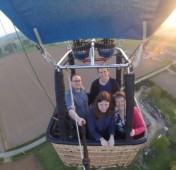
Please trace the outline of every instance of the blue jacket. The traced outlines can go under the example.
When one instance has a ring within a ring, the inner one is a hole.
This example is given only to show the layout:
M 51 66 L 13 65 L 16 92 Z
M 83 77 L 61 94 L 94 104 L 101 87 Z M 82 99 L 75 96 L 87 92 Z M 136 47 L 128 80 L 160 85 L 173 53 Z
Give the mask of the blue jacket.
M 103 138 L 107 138 L 108 135 L 108 139 L 112 133 L 113 136 L 115 133 L 115 118 L 114 116 L 110 116 L 106 115 L 106 112 L 105 115 L 102 119 L 98 120 L 97 120 L 94 115 L 94 111 L 91 107 L 90 110 L 90 111 L 87 118 L 88 123 L 89 135 L 91 137 L 97 141 L 98 142 L 103 136 Z
M 88 103 L 88 97 L 84 88 L 82 87 L 81 91 L 79 92 L 78 92 L 74 89 L 72 87 L 72 91 L 74 100 L 75 110 L 79 117 L 84 118 L 86 121 L 87 117 L 88 112 L 89 114 L 89 108 L 90 110 Z M 71 93 L 69 88 L 65 94 L 65 98 L 66 106 L 68 111 L 70 110 L 72 106 L 71 99 Z

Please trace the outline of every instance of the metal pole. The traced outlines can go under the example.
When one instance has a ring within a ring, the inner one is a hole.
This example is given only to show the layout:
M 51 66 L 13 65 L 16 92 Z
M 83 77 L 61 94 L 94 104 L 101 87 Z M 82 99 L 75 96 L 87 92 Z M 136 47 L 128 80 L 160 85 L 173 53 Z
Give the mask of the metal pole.
M 134 73 L 130 73 L 132 74 L 126 74 L 125 77 L 125 85 L 126 101 L 126 141 L 132 141 L 133 139 L 130 135 L 130 133 L 133 127 L 133 122 L 134 106 Z
M 75 65 L 74 56 L 73 58 L 73 53 L 69 53 L 68 57 L 69 61 L 69 65 Z M 77 72 L 76 71 L 75 69 L 71 69 L 71 75 L 73 75 Z
M 94 53 L 95 45 L 95 39 L 92 39 L 90 51 L 91 65 L 94 65 L 95 63 Z
M 116 68 L 116 79 L 119 84 L 119 87 L 121 87 L 121 69 Z M 115 54 L 116 58 L 116 64 L 121 64 L 122 62 L 122 56 L 120 52 L 121 51 L 117 51 L 117 54 Z
M 66 118 L 66 110 L 64 106 L 65 106 L 65 102 L 64 98 L 65 90 L 64 80 L 62 71 L 58 72 L 59 71 L 55 70 L 55 89 L 56 101 L 57 107 L 56 105 L 57 111 L 57 117 L 59 121 L 60 130 L 60 134 L 61 140 L 66 141 L 68 140 L 68 136 L 66 130 L 66 126 L 65 122 Z
M 87 148 L 86 133 L 86 129 L 84 125 L 82 127 L 83 144 L 83 146 L 84 156 L 82 161 L 83 163 L 84 168 L 85 166 L 85 170 L 90 170 L 90 161 Z

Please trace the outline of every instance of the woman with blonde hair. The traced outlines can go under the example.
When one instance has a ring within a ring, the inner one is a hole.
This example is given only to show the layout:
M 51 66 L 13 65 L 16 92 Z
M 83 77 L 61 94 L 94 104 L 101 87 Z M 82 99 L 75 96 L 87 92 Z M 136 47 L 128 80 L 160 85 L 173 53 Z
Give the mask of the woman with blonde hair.
M 125 137 L 125 133 L 126 117 L 126 97 L 125 92 L 121 91 L 118 91 L 113 95 L 115 103 L 115 124 L 116 134 L 117 138 L 123 138 Z M 141 134 L 145 131 L 146 127 L 145 123 L 141 114 L 139 110 L 135 105 L 134 107 L 133 124 L 133 128 L 130 134 L 131 137 L 137 136 Z

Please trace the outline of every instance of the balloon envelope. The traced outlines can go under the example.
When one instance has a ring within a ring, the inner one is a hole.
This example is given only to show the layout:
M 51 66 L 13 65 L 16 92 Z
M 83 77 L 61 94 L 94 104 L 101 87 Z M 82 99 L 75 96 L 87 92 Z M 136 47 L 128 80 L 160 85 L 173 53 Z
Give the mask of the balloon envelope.
M 130 39 L 134 39 L 141 40 L 152 35 L 155 31 L 171 13 L 176 8 L 175 0 L 127 0 L 85 0 L 87 1 L 79 0 L 31 0 L 0 0 L 0 8 L 10 19 L 18 29 L 22 32 L 30 39 L 37 42 L 37 39 L 33 29 L 36 28 L 44 44 L 84 38 L 107 38 Z

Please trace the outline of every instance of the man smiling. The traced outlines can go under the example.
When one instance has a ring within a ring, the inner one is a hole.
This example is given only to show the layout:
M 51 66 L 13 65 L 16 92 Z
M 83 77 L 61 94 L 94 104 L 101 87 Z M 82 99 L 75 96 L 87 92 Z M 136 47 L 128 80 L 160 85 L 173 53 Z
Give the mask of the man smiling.
M 74 109 L 73 104 L 71 98 L 71 92 L 69 88 L 65 94 L 65 96 L 66 106 L 70 116 L 73 119 L 71 120 L 77 121 L 79 126 L 81 126 L 86 123 L 87 115 L 88 111 L 89 113 L 88 97 L 84 88 L 82 84 L 82 80 L 80 75 L 76 74 L 75 74 L 71 76 L 71 85 L 73 96 L 75 108 Z M 75 122 L 72 121 L 72 122 L 75 126 Z

